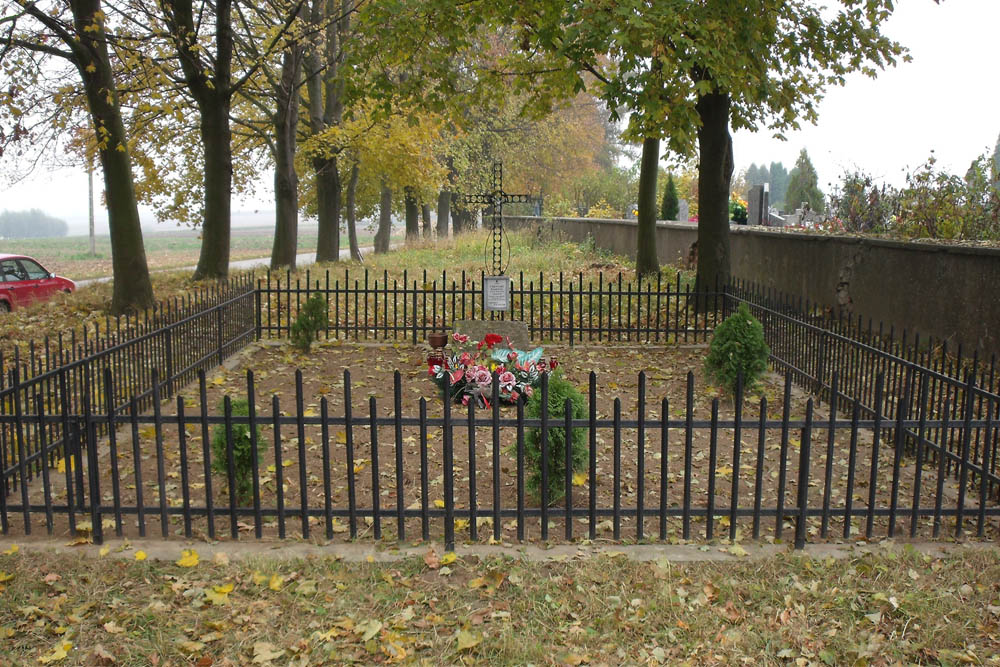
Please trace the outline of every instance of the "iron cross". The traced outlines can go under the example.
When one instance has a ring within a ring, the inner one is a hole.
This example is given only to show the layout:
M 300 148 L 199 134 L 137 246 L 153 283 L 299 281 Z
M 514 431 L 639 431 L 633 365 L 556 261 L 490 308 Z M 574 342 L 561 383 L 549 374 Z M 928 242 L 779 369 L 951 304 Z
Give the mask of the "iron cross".
M 532 201 L 531 196 L 524 194 L 509 194 L 503 191 L 502 176 L 502 162 L 493 162 L 492 192 L 475 195 L 468 195 L 463 198 L 466 203 L 487 205 L 490 209 L 491 214 L 492 252 L 492 269 L 493 275 L 503 275 L 507 266 L 504 261 L 502 207 L 504 203 L 519 203 Z

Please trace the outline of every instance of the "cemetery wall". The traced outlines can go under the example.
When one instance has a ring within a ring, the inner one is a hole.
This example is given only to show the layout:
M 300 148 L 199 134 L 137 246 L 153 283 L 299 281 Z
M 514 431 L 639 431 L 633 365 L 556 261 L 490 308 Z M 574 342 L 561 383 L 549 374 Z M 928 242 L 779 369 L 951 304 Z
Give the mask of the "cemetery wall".
M 950 346 L 961 343 L 967 351 L 977 347 L 982 355 L 1000 354 L 1000 250 L 994 249 L 876 239 L 841 237 L 734 226 L 730 237 L 733 275 L 837 310 L 842 308 L 897 328 L 948 339 Z M 592 235 L 596 246 L 624 255 L 634 255 L 637 242 L 637 224 L 633 221 L 590 219 L 542 219 L 526 217 L 504 217 L 510 228 L 533 226 L 543 235 L 559 231 L 578 243 Z M 689 260 L 691 247 L 697 237 L 696 223 L 659 222 L 656 229 L 659 261 L 683 265 Z

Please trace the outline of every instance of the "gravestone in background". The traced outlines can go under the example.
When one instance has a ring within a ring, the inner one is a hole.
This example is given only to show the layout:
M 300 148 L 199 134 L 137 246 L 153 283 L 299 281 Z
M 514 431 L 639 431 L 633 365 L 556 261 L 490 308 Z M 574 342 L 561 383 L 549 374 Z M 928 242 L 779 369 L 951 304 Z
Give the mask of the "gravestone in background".
M 685 199 L 680 199 L 678 203 L 678 222 L 688 222 L 690 217 L 689 212 L 689 202 Z
M 757 226 L 769 224 L 769 191 L 768 184 L 751 186 L 750 190 L 749 188 L 747 201 L 748 201 L 747 213 L 748 217 L 747 224 Z

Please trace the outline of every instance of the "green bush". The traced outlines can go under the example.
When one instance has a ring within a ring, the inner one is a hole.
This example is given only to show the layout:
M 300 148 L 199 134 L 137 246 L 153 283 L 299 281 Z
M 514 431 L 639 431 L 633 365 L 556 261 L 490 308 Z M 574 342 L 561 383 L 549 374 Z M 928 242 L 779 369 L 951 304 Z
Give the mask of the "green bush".
M 252 497 L 252 484 L 253 478 L 251 438 L 249 424 L 233 423 L 231 428 L 233 444 L 233 454 L 234 466 L 233 475 L 235 482 L 237 500 L 242 503 L 249 502 Z M 213 457 L 212 467 L 218 474 L 228 475 L 228 460 L 225 424 L 219 424 L 213 428 L 211 445 Z M 237 399 L 231 402 L 231 414 L 235 417 L 249 417 L 249 402 L 245 399 Z M 261 437 L 260 427 L 257 427 L 257 443 L 258 453 L 266 449 L 266 443 Z M 224 414 L 224 402 L 219 407 L 220 416 Z
M 758 380 L 766 369 L 770 351 L 765 341 L 762 324 L 750 313 L 746 303 L 741 303 L 737 311 L 716 327 L 705 364 L 706 371 L 712 380 L 722 385 L 735 395 L 738 375 L 742 374 L 744 386 L 747 390 L 754 388 Z
M 582 419 L 586 417 L 586 407 L 584 395 L 559 373 L 549 375 L 548 388 L 548 413 L 549 427 L 547 431 L 548 465 L 548 490 L 550 502 L 561 498 L 565 493 L 565 462 L 566 442 L 564 422 L 565 418 L 565 402 L 568 397 L 571 402 L 573 419 Z M 541 484 L 541 428 L 532 428 L 525 436 L 525 459 L 529 472 L 528 491 L 540 496 Z M 587 464 L 586 428 L 574 427 L 571 436 L 571 465 L 573 471 L 581 471 Z M 528 418 L 540 418 L 542 410 L 542 392 L 540 387 L 535 389 L 525 408 Z
M 301 309 L 295 321 L 291 326 L 290 335 L 293 345 L 304 352 L 309 352 L 312 343 L 318 338 L 318 333 L 328 326 L 328 314 L 326 301 L 318 292 L 308 299 Z

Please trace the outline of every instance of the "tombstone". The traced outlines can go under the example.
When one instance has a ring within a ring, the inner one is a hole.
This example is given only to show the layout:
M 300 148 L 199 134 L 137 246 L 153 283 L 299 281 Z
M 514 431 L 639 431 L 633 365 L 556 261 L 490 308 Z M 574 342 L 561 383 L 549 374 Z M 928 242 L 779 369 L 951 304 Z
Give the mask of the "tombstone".
M 689 214 L 689 202 L 685 199 L 680 199 L 678 209 L 678 222 L 688 222 L 690 217 Z
M 747 224 L 757 226 L 769 224 L 769 184 L 751 186 L 748 192 Z
M 513 347 L 523 350 L 531 349 L 532 345 L 528 328 L 525 322 L 510 320 L 456 320 L 453 327 L 454 332 L 468 335 L 473 341 L 481 341 L 489 333 L 494 333 L 509 338 Z

